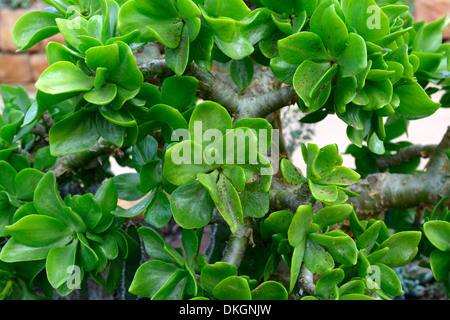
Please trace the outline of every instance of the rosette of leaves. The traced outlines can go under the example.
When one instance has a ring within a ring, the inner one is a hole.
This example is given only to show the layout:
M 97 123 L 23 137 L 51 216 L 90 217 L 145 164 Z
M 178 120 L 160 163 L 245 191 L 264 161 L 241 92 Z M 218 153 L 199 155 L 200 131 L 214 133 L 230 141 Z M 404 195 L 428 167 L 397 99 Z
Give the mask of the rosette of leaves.
M 77 153 L 88 149 L 96 143 L 102 135 L 99 131 L 107 131 L 109 125 L 113 127 L 117 126 L 127 128 L 124 130 L 114 130 L 119 136 L 113 141 L 124 140 L 125 130 L 137 131 L 137 123 L 133 116 L 124 104 L 138 94 L 143 81 L 143 77 L 137 66 L 130 47 L 120 40 L 112 44 L 94 46 L 86 50 L 84 58 L 75 62 L 70 60 L 54 61 L 41 75 L 36 84 L 36 88 L 52 101 L 53 97 L 74 98 L 77 102 L 73 113 L 55 124 L 51 129 L 49 133 L 51 151 L 53 155 L 63 155 Z M 38 98 L 38 104 L 44 100 Z M 136 141 L 129 141 L 130 145 Z M 133 136 L 137 138 L 136 132 Z
M 430 215 L 426 217 L 426 221 L 423 226 L 423 232 L 425 235 L 427 240 L 424 245 L 427 250 L 423 252 L 430 258 L 428 267 L 430 268 L 436 281 L 443 282 L 447 295 L 450 296 L 450 276 L 449 278 L 450 270 L 450 216 L 448 212 L 448 207 L 440 208 L 444 202 L 448 200 L 450 197 L 444 197 L 433 210 Z
M 119 9 L 119 5 L 116 1 L 112 0 L 78 1 L 75 5 L 72 1 L 66 0 L 55 1 L 51 0 L 47 0 L 44 2 L 50 6 L 41 11 L 35 11 L 26 13 L 19 18 L 14 27 L 12 33 L 12 39 L 18 48 L 19 52 L 27 50 L 41 41 L 58 33 L 62 34 L 67 42 L 72 48 L 79 49 L 86 48 L 87 43 L 96 41 L 91 39 L 92 33 L 96 34 L 95 38 L 100 41 L 105 42 L 109 39 L 116 37 L 116 32 L 117 14 Z M 91 19 L 90 28 L 86 22 Z M 79 45 L 84 42 L 84 46 Z
M 176 222 L 184 228 L 190 229 L 202 227 L 209 223 L 215 205 L 233 233 L 237 231 L 243 221 L 244 215 L 250 217 L 263 217 L 269 210 L 269 197 L 268 193 L 272 179 L 270 162 L 264 155 L 270 147 L 272 127 L 265 119 L 242 119 L 233 125 L 231 118 L 226 109 L 214 102 L 206 101 L 196 106 L 190 117 L 188 129 L 183 135 L 184 141 L 169 146 L 164 156 L 163 175 L 166 180 L 174 185 L 179 186 L 171 195 L 171 207 L 173 216 Z
M 407 6 L 395 5 L 384 3 L 379 6 L 372 0 L 362 1 L 347 1 L 341 4 L 334 0 L 320 2 L 309 20 L 309 28 L 293 34 L 278 41 L 278 55 L 272 58 L 271 68 L 280 80 L 293 85 L 301 100 L 300 107 L 307 112 L 314 112 L 307 121 L 317 121 L 322 119 L 330 112 L 336 112 L 341 119 L 348 124 L 347 136 L 358 147 L 366 140 L 370 150 L 378 155 L 384 153 L 383 141 L 385 137 L 383 117 L 392 115 L 409 120 L 418 119 L 428 116 L 435 112 L 441 105 L 431 100 L 414 76 L 419 67 L 419 58 L 410 52 L 409 42 L 411 33 L 415 32 L 410 19 L 404 19 L 410 16 Z M 436 66 L 431 63 L 422 65 L 423 69 L 433 70 Z M 371 28 L 375 14 L 379 26 Z M 436 55 L 434 62 L 442 60 L 442 55 Z M 424 33 L 431 32 L 432 28 L 428 28 Z M 432 59 L 427 55 L 423 55 L 425 59 Z
M 160 131 L 166 145 L 171 143 L 173 139 L 172 134 L 178 130 L 187 130 L 189 120 L 195 105 L 198 80 L 192 77 L 182 76 L 174 76 L 166 79 L 163 83 L 160 91 L 156 86 L 147 83 L 143 84 L 139 93 L 133 100 L 134 106 L 131 110 L 138 120 L 138 128 L 139 132 L 138 141 L 131 149 L 131 158 L 128 162 L 129 166 L 135 169 L 137 173 L 126 173 L 114 177 L 120 199 L 128 201 L 140 200 L 136 205 L 128 209 L 118 207 L 114 214 L 121 217 L 131 218 L 143 213 L 146 222 L 158 228 L 165 226 L 172 216 L 168 196 L 176 187 L 166 180 L 162 174 L 163 160 L 166 149 L 158 150 L 159 142 L 152 136 L 147 134 L 151 132 Z M 173 94 L 176 90 L 177 94 Z
M 201 25 L 200 15 L 201 11 L 195 2 L 190 0 L 182 0 L 175 3 L 170 0 L 158 1 L 154 0 L 150 1 L 134 0 L 126 2 L 120 9 L 119 14 L 119 30 L 120 34 L 126 34 L 138 30 L 142 32 L 138 41 L 145 42 L 160 41 L 166 48 L 166 53 L 165 58 L 168 65 L 176 74 L 181 75 L 184 71 L 187 65 L 189 59 L 190 43 L 196 39 L 200 31 Z
M 403 293 L 400 281 L 396 273 L 392 268 L 404 266 L 415 258 L 419 250 L 418 246 L 421 240 L 422 233 L 417 231 L 404 231 L 395 233 L 391 235 L 384 221 L 372 219 L 365 221 L 359 221 L 354 211 L 350 214 L 350 226 L 355 239 L 356 245 L 359 251 L 357 262 L 354 266 L 346 266 L 342 267 L 346 279 L 358 278 L 363 279 L 366 285 L 366 292 L 382 299 L 390 299 Z
M 353 239 L 343 232 L 339 230 L 328 231 L 329 227 L 348 218 L 353 210 L 351 206 L 346 204 L 342 204 L 323 208 L 314 215 L 312 207 L 306 205 L 300 206 L 295 214 L 285 210 L 273 212 L 259 225 L 264 239 L 270 242 L 271 253 L 264 269 L 264 279 L 268 280 L 282 258 L 291 269 L 290 293 L 295 288 L 302 264 L 313 273 L 322 274 L 342 265 L 354 266 L 357 261 L 357 248 Z
M 284 286 L 278 282 L 269 280 L 260 282 L 245 275 L 238 275 L 238 270 L 236 266 L 223 262 L 216 262 L 212 264 L 205 263 L 202 267 L 200 277 L 202 287 L 204 290 L 204 296 L 195 298 L 199 299 L 238 300 L 287 300 L 288 294 Z
M 4 228 L 6 233 L 10 238 L 3 247 L 0 254 L 0 259 L 6 263 L 45 261 L 45 268 L 48 282 L 61 295 L 67 295 L 76 288 L 71 285 L 70 277 L 76 266 L 80 268 L 80 280 L 85 280 L 89 274 L 98 282 L 104 285 L 109 292 L 113 291 L 120 279 L 122 264 L 130 252 L 139 246 L 118 227 L 122 221 L 111 214 L 117 205 L 117 193 L 113 180 L 107 180 L 99 189 L 95 195 L 89 194 L 73 196 L 67 196 L 63 201 L 56 190 L 56 177 L 52 171 L 45 174 L 35 186 L 34 193 L 29 190 L 33 201 L 25 203 L 15 212 L 12 223 Z M 108 265 L 108 272 L 105 280 L 101 273 Z M 31 182 L 25 188 L 30 189 L 35 185 Z
M 345 188 L 359 180 L 360 176 L 357 172 L 349 168 L 341 166 L 343 161 L 342 157 L 339 153 L 337 145 L 333 144 L 328 145 L 320 149 L 317 145 L 309 143 L 308 145 L 302 145 L 302 152 L 303 158 L 307 166 L 307 173 L 305 178 L 301 174 L 290 161 L 286 159 L 282 159 L 280 167 L 282 173 L 287 182 L 296 185 L 307 182 L 313 197 L 327 205 L 340 204 L 345 203 L 349 196 L 358 196 Z

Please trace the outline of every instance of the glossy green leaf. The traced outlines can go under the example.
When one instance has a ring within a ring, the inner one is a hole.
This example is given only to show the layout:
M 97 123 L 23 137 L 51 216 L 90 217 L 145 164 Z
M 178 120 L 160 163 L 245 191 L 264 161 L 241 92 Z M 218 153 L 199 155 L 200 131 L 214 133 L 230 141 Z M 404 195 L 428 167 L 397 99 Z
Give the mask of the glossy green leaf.
M 319 225 L 320 229 L 341 222 L 345 220 L 349 217 L 353 210 L 352 206 L 347 204 L 337 205 L 329 207 L 325 207 L 317 212 L 314 217 L 313 222 Z
M 81 258 L 81 262 L 82 260 L 83 267 L 86 271 L 90 271 L 94 270 L 97 266 L 98 262 L 98 258 L 95 252 L 89 245 L 88 241 L 84 235 L 78 232 L 77 237 L 78 235 L 79 245 L 79 255 Z
M 339 56 L 338 61 L 339 66 L 342 68 L 342 76 L 345 77 L 354 76 L 364 70 L 367 66 L 367 51 L 365 42 L 363 38 L 359 35 L 355 33 L 349 33 L 348 40 L 348 45 L 343 51 L 341 55 Z
M 252 296 L 252 300 L 287 300 L 288 294 L 286 290 L 283 285 L 275 281 L 268 281 L 264 282 L 256 288 L 251 291 Z
M 220 262 L 220 261 L 213 264 L 207 264 L 202 268 L 201 273 L 201 281 L 202 285 L 206 291 L 212 293 L 215 287 L 223 280 L 229 277 L 237 276 L 237 268 L 233 265 L 229 264 L 225 262 Z
M 284 178 L 285 178 L 287 182 L 291 184 L 298 185 L 307 181 L 307 180 L 295 166 L 287 159 L 282 159 L 280 164 L 280 168 Z
M 273 232 L 276 233 L 280 233 L 286 235 L 287 235 L 289 227 L 291 223 L 293 216 L 293 214 L 289 211 L 285 210 L 281 210 L 281 211 L 272 212 L 264 221 L 264 225 Z
M 278 47 L 281 58 L 285 61 L 294 65 L 300 65 L 306 60 L 322 61 L 326 60 L 330 61 L 330 57 L 326 51 L 324 45 L 321 39 L 317 34 L 310 32 L 302 32 L 295 34 L 278 41 Z
M 56 247 L 51 249 L 48 254 L 46 261 L 46 268 L 48 281 L 49 281 L 53 288 L 57 288 L 64 284 L 69 278 L 71 274 L 67 272 L 68 268 L 75 265 L 76 253 L 77 248 L 78 240 L 76 240 L 71 243 L 63 247 Z
M 241 60 L 232 60 L 230 67 L 230 74 L 232 79 L 242 93 L 250 84 L 253 78 L 254 70 L 252 59 L 251 61 L 249 57 L 247 57 Z
M 335 265 L 333 257 L 321 246 L 309 239 L 306 240 L 306 245 L 304 259 L 304 263 L 308 270 L 314 273 L 323 274 L 333 269 Z
M 98 105 L 105 105 L 113 101 L 116 96 L 117 92 L 117 86 L 113 84 L 107 84 L 101 87 L 91 89 L 91 90 L 84 93 L 83 98 L 87 101 L 93 104 Z
M 297 282 L 297 281 L 303 261 L 305 252 L 306 242 L 306 238 L 303 238 L 299 244 L 295 247 L 293 251 L 291 263 L 290 278 L 289 292 L 292 292 Z
M 50 216 L 38 215 L 32 214 L 34 215 L 27 215 L 12 225 L 5 227 L 6 231 L 18 241 L 26 246 L 35 247 L 43 247 L 48 246 L 57 242 L 69 242 L 73 237 L 72 233 L 73 231 L 68 228 L 59 220 Z
M 137 270 L 129 289 L 130 292 L 141 297 L 152 298 L 158 291 L 169 279 L 178 269 L 175 267 L 165 262 L 157 260 L 153 260 L 145 263 L 140 266 Z
M 93 230 L 97 225 L 102 217 L 102 208 L 92 194 L 85 194 L 74 199 L 73 203 L 72 203 L 74 211 L 81 217 L 89 230 Z
M 335 286 L 340 284 L 344 279 L 344 271 L 341 269 L 335 269 L 328 272 L 321 277 L 317 281 L 315 291 L 316 295 L 321 298 L 327 300 L 331 300 L 336 298 L 334 295 L 334 290 Z
M 398 276 L 393 269 L 383 264 L 379 263 L 375 264 L 380 268 L 380 278 L 381 282 L 380 284 L 381 288 L 383 291 L 391 296 L 398 296 L 402 294 L 403 294 L 402 285 Z
M 156 227 L 157 228 L 161 228 L 167 225 L 167 224 L 172 217 L 172 214 L 169 200 L 165 192 L 159 187 L 154 190 L 152 200 L 146 210 L 144 214 L 144 220 L 148 223 Z
M 309 229 L 313 221 L 313 207 L 306 205 L 301 205 L 297 210 L 293 218 L 288 230 L 288 236 L 289 242 L 291 246 L 295 247 L 301 243 L 306 237 Z
M 435 247 L 442 251 L 450 251 L 450 222 L 446 221 L 435 220 L 433 221 L 428 221 L 423 225 L 423 230 L 426 236 Z
M 49 132 L 50 146 L 51 154 L 54 156 L 58 156 L 78 153 L 89 149 L 96 144 L 100 137 L 96 126 L 95 117 L 95 113 L 79 110 L 52 126 Z
M 217 168 L 217 165 L 210 165 L 203 163 L 202 158 L 203 150 L 201 146 L 193 141 L 184 141 L 170 147 L 166 152 L 164 161 L 163 174 L 166 179 L 173 184 L 180 186 L 188 184 L 194 181 L 197 177 L 197 173 L 208 172 Z
M 36 151 L 35 157 L 34 159 L 33 168 L 40 171 L 50 168 L 56 163 L 57 158 L 52 156 L 50 153 L 50 147 L 48 146 L 46 147 L 40 148 L 40 149 Z
M 242 277 L 238 276 L 230 276 L 218 283 L 215 287 L 212 293 L 217 299 L 222 300 L 251 300 L 252 297 L 249 285 L 246 279 Z
M 234 60 L 241 60 L 247 57 L 253 53 L 254 49 L 250 42 L 243 36 L 241 30 L 237 29 L 233 37 L 231 42 L 226 42 L 220 39 L 216 36 L 215 42 L 219 48 L 225 55 Z
M 402 119 L 411 120 L 421 119 L 428 116 L 432 115 L 442 105 L 431 100 L 431 99 L 426 93 L 423 89 L 418 83 L 414 83 L 414 84 L 398 86 L 395 90 L 394 93 L 398 95 L 400 99 L 400 103 L 399 107 L 395 109 L 396 115 Z
M 32 201 L 33 199 L 34 191 L 38 183 L 42 178 L 45 174 L 35 169 L 27 168 L 20 171 L 17 175 L 14 181 L 15 190 L 16 194 L 16 197 L 22 200 Z
M 41 41 L 58 33 L 59 30 L 54 19 L 61 17 L 60 15 L 52 12 L 34 11 L 36 12 L 29 12 L 21 16 L 14 25 L 12 33 L 12 38 L 15 44 L 19 48 L 18 52 L 25 51 Z
M 15 185 L 14 187 L 16 177 L 17 175 L 17 171 L 7 162 L 1 159 L 0 164 L 0 173 L 1 171 L 0 180 L 0 186 L 4 188 L 3 189 L 12 194 L 15 194 Z
M 254 182 L 246 185 L 244 190 L 239 195 L 240 200 L 242 208 L 244 215 L 251 217 L 257 218 L 261 218 L 265 216 L 269 212 L 270 204 L 270 197 L 269 193 L 264 191 L 262 187 L 260 182 Z
M 168 245 L 166 241 L 154 230 L 148 227 L 142 227 L 138 229 L 138 232 L 141 236 L 144 243 L 145 248 L 148 254 L 154 259 L 178 265 L 178 260 L 183 258 L 178 254 L 175 256 L 169 253 L 166 249 Z
M 412 255 L 416 253 L 415 249 L 419 243 L 421 238 L 421 233 L 416 231 L 403 231 L 395 234 L 390 237 L 382 243 L 381 242 L 380 249 L 388 247 L 390 250 L 378 261 L 391 267 L 396 267 L 401 266 L 408 262 Z
M 162 103 L 173 107 L 182 112 L 189 106 L 192 104 L 196 96 L 196 93 L 199 81 L 196 78 L 188 76 L 176 76 L 167 78 L 163 83 L 161 89 Z
M 76 66 L 69 62 L 61 61 L 53 64 L 43 72 L 36 83 L 36 88 L 42 92 L 54 95 L 56 94 L 85 91 L 90 90 L 94 84 L 94 78 L 88 76 Z
M 326 248 L 328 252 L 332 255 L 335 261 L 345 265 L 355 265 L 357 261 L 357 250 L 356 245 L 352 238 L 343 232 L 339 230 L 335 230 L 322 234 L 310 234 L 309 239 Z
M 374 0 L 346 0 L 346 9 L 345 11 L 347 24 L 352 27 L 367 41 L 376 41 L 389 33 L 390 25 L 389 20 L 385 13 L 381 9 Z
M 434 250 L 430 255 L 430 260 L 431 268 L 433 275 L 437 282 L 438 281 L 448 281 L 449 277 L 450 267 L 450 252 L 443 252 L 438 250 Z

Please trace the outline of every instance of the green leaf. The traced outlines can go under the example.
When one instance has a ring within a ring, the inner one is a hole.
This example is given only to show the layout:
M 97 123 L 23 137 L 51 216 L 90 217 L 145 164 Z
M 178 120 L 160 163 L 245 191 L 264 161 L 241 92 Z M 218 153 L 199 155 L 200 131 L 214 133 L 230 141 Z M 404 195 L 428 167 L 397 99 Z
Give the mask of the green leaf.
M 297 282 L 297 281 L 303 261 L 305 252 L 306 243 L 306 239 L 305 236 L 298 245 L 294 247 L 291 263 L 290 277 L 290 281 L 289 292 L 292 292 Z
M 367 51 L 365 42 L 363 38 L 359 35 L 355 33 L 349 33 L 348 37 L 347 46 L 339 57 L 338 59 L 338 63 L 341 68 L 342 72 L 342 77 L 347 77 L 354 76 L 359 73 L 363 71 L 367 66 Z
M 17 175 L 17 171 L 7 162 L 1 159 L 0 164 L 0 173 L 1 171 L 0 180 L 0 186 L 5 190 L 11 194 L 15 194 L 15 188 L 14 183 Z
M 318 96 L 325 86 L 337 73 L 337 65 L 331 66 L 330 62 L 319 63 L 313 62 L 309 60 L 305 60 L 298 68 L 294 76 L 294 87 L 297 93 L 307 106 L 311 107 L 315 104 L 314 101 L 318 100 Z M 317 105 L 312 111 L 317 110 L 320 106 Z
M 229 277 L 237 276 L 237 268 L 233 265 L 220 261 L 213 264 L 207 264 L 202 268 L 201 273 L 201 281 L 202 285 L 206 291 L 212 293 L 215 287 L 223 280 Z
M 323 43 L 321 39 L 317 34 L 310 32 L 301 32 L 296 34 L 295 34 L 278 41 L 278 47 L 281 58 L 285 61 L 293 65 L 300 65 L 306 60 L 323 61 L 327 60 L 328 62 L 331 58 L 326 51 Z
M 414 83 L 409 85 L 402 85 L 397 87 L 393 92 L 400 97 L 400 105 L 395 109 L 396 115 L 400 118 L 407 120 L 412 120 L 421 119 L 431 115 L 442 105 L 431 100 L 422 87 L 418 83 Z
M 323 274 L 333 269 L 335 265 L 333 257 L 321 246 L 309 239 L 306 240 L 306 245 L 304 259 L 304 263 L 308 270 L 314 273 Z
M 217 171 L 215 171 L 216 175 L 199 174 L 197 175 L 199 180 L 208 190 L 219 212 L 230 227 L 231 232 L 234 233 L 238 230 L 243 221 L 243 212 L 239 196 L 236 190 L 224 175 L 220 174 L 217 183 L 216 181 Z
M 49 132 L 50 146 L 51 154 L 54 156 L 59 156 L 84 152 L 96 144 L 100 137 L 96 126 L 95 113 L 79 110 L 52 126 Z
M 175 250 L 175 253 L 165 250 L 170 247 L 165 240 L 154 230 L 148 227 L 142 227 L 138 229 L 138 232 L 141 236 L 144 243 L 145 248 L 150 257 L 154 259 L 163 261 L 169 263 L 179 265 L 178 261 L 183 259 Z
M 378 261 L 391 267 L 398 267 L 403 265 L 408 262 L 412 255 L 416 253 L 415 249 L 419 243 L 421 238 L 421 232 L 415 231 L 403 231 L 395 234 L 390 237 L 386 240 L 380 245 L 380 249 L 387 248 L 391 249 Z
M 357 33 L 361 35 L 366 41 L 375 41 L 389 34 L 390 26 L 389 20 L 385 13 L 381 9 L 374 0 L 346 0 L 346 8 L 345 12 L 347 25 L 356 29 Z
M 444 252 L 437 250 L 431 251 L 430 258 L 431 270 L 436 281 L 448 281 L 449 277 L 450 267 L 450 252 Z
M 59 220 L 48 216 L 31 214 L 24 217 L 12 225 L 5 227 L 6 231 L 18 241 L 26 246 L 35 247 L 43 247 L 51 245 L 57 242 L 69 242 L 73 237 L 73 231 L 68 228 Z
M 252 60 L 248 57 L 241 60 L 232 60 L 230 67 L 230 74 L 232 79 L 242 93 L 245 89 L 249 86 L 253 79 L 254 69 Z
M 374 153 L 379 155 L 383 155 L 385 153 L 385 149 L 383 141 L 379 139 L 378 135 L 374 132 L 370 137 L 368 143 L 368 147 L 370 151 Z
M 254 48 L 250 42 L 243 36 L 241 30 L 238 28 L 234 34 L 232 41 L 228 43 L 220 39 L 216 36 L 215 40 L 218 47 L 225 55 L 234 60 L 242 60 L 250 55 L 254 52 Z
M 391 268 L 383 264 L 379 263 L 375 264 L 380 268 L 380 278 L 381 282 L 380 285 L 382 290 L 386 293 L 392 296 L 398 296 L 402 294 L 402 292 L 403 294 L 402 285 L 398 276 Z
M 89 272 L 90 271 L 94 270 L 97 266 L 99 260 L 95 252 L 89 245 L 88 241 L 84 235 L 80 233 L 77 234 L 80 246 L 79 247 L 79 255 L 81 259 L 83 266 L 84 269 Z
M 200 228 L 208 224 L 211 218 L 214 207 L 214 203 L 207 189 L 198 181 L 195 181 L 191 183 L 177 188 L 171 195 L 170 205 L 174 219 L 179 225 L 186 229 L 193 229 Z
M 435 247 L 442 251 L 450 251 L 450 222 L 446 221 L 435 220 L 433 221 L 428 221 L 423 225 L 423 230 L 426 236 Z
M 196 78 L 188 76 L 173 76 L 175 77 L 170 77 L 164 80 L 161 89 L 162 103 L 173 107 L 181 112 L 182 112 L 195 101 L 198 84 L 199 81 Z
M 170 203 L 168 198 L 165 192 L 159 187 L 154 190 L 152 200 L 148 206 L 144 214 L 144 220 L 148 223 L 152 225 L 157 228 L 161 228 L 167 225 L 167 224 L 172 217 L 172 213 L 170 207 Z
M 269 215 L 264 221 L 264 225 L 273 232 L 276 233 L 280 233 L 286 235 L 287 235 L 293 216 L 293 214 L 289 211 L 285 210 L 281 210 L 281 211 L 274 212 Z
M 246 185 L 244 190 L 239 195 L 240 200 L 244 214 L 249 217 L 260 218 L 264 217 L 268 213 L 270 205 L 270 198 L 269 193 L 263 190 L 260 182 L 254 182 Z
M 366 249 L 368 253 L 369 252 L 370 252 L 375 244 L 377 239 L 378 239 L 380 230 L 382 226 L 382 222 L 381 221 L 377 221 L 364 231 L 364 233 L 359 236 L 357 242 L 356 240 L 356 244 L 359 250 Z
M 100 220 L 96 226 L 96 231 L 100 233 L 105 230 L 105 226 L 109 227 L 110 223 L 113 219 L 111 212 L 115 210 L 117 206 L 118 197 L 118 193 L 113 179 L 112 178 L 105 181 L 100 187 L 97 191 L 94 198 L 100 205 L 102 209 L 102 215 Z M 86 224 L 89 225 L 89 223 Z
M 300 185 L 301 183 L 305 183 L 307 180 L 295 166 L 287 159 L 283 158 L 281 161 L 280 166 L 281 171 L 283 175 L 283 176 L 288 183 L 296 185 Z
M 34 169 L 41 171 L 52 167 L 56 162 L 57 158 L 52 156 L 50 152 L 50 148 L 51 147 L 47 146 L 37 150 L 34 159 L 34 163 L 33 165 Z
M 56 218 L 63 222 L 67 226 L 73 226 L 73 222 L 72 218 L 68 215 L 63 206 L 64 204 L 62 200 L 57 191 L 56 184 L 56 176 L 52 171 L 48 171 L 44 176 L 39 182 L 36 188 L 34 195 L 34 205 L 36 210 L 40 215 L 44 215 Z
M 288 230 L 288 237 L 290 245 L 294 247 L 298 246 L 301 242 L 305 240 L 308 233 L 310 227 L 313 221 L 313 208 L 307 205 L 299 206 L 293 218 Z
M 321 21 L 316 24 L 312 24 L 312 20 L 311 22 L 311 31 L 319 34 L 326 47 L 334 58 L 337 58 L 347 45 L 348 34 L 347 27 L 345 24 L 336 12 L 336 5 L 331 5 L 323 11 L 321 15 Z M 313 26 L 320 26 L 320 29 L 316 30 Z M 311 20 L 314 18 L 314 14 L 311 19 Z
M 252 300 L 287 300 L 288 294 L 284 286 L 276 281 L 267 281 L 264 282 L 256 288 L 251 291 L 252 296 Z
M 178 75 L 182 75 L 184 72 L 187 66 L 189 58 L 190 43 L 189 34 L 189 29 L 185 26 L 181 34 L 181 38 L 179 43 L 177 47 L 173 48 L 167 47 L 165 57 L 166 62 L 170 69 L 174 71 Z
M 249 285 L 246 279 L 242 277 L 238 276 L 230 276 L 218 283 L 215 287 L 212 293 L 217 299 L 222 300 L 251 300 L 252 297 Z
M 106 85 L 96 88 L 94 88 L 87 92 L 83 94 L 83 98 L 87 101 L 93 104 L 98 105 L 106 105 L 113 101 L 116 96 L 117 92 L 117 86 L 114 84 L 104 84 Z
M 193 141 L 184 141 L 170 147 L 166 152 L 163 169 L 163 176 L 171 183 L 179 186 L 188 184 L 194 181 L 197 177 L 198 173 L 208 172 L 217 168 L 217 165 L 209 165 L 202 162 L 203 150 L 201 146 Z
M 35 169 L 27 168 L 20 171 L 16 176 L 14 182 L 16 197 L 22 200 L 32 201 L 35 189 L 38 183 L 42 178 L 45 174 Z
M 41 41 L 58 33 L 59 30 L 54 19 L 61 17 L 60 15 L 52 12 L 34 11 L 36 12 L 29 12 L 21 16 L 14 25 L 12 32 L 12 38 L 15 45 L 19 48 L 18 52 L 25 51 Z
M 317 296 L 323 299 L 327 300 L 331 300 L 337 298 L 334 294 L 334 290 L 335 286 L 339 285 L 344 279 L 345 275 L 343 269 L 335 269 L 328 272 L 318 279 L 316 285 L 315 292 Z
M 53 288 L 57 288 L 64 284 L 69 278 L 71 274 L 67 272 L 69 267 L 75 266 L 76 252 L 77 248 L 78 240 L 74 240 L 72 243 L 63 247 L 56 247 L 51 249 L 48 254 L 46 261 L 46 268 L 48 281 L 49 281 Z
M 318 211 L 315 215 L 313 221 L 314 223 L 318 224 L 320 229 L 343 221 L 349 217 L 353 210 L 352 206 L 347 204 L 343 204 L 341 205 L 337 205 L 329 207 L 326 207 Z
M 352 238 L 343 232 L 339 230 L 335 230 L 322 234 L 310 234 L 309 239 L 326 248 L 328 252 L 332 255 L 335 261 L 345 265 L 355 265 L 357 261 L 357 250 L 356 245 Z
M 310 190 L 314 198 L 320 201 L 328 203 L 331 203 L 336 201 L 338 196 L 338 190 L 336 186 L 334 185 L 324 185 L 318 184 L 309 179 L 308 181 Z
M 158 170 L 158 167 L 161 161 L 159 160 L 151 160 L 147 162 L 141 167 L 140 174 L 140 192 L 145 194 L 152 190 L 156 187 L 161 184 L 161 177 Z
M 101 220 L 103 212 L 102 213 L 102 208 L 92 194 L 86 194 L 73 199 L 75 200 L 72 203 L 73 209 L 82 219 L 86 225 L 88 230 L 93 230 Z
M 164 285 L 170 278 L 178 269 L 175 267 L 165 262 L 157 260 L 153 260 L 145 263 L 140 266 L 137 270 L 129 289 L 130 292 L 136 295 L 147 298 L 152 298 Z
M 69 62 L 61 61 L 53 64 L 42 73 L 35 85 L 37 89 L 45 93 L 54 95 L 56 94 L 86 91 L 91 89 L 94 84 L 94 78 L 86 75 L 76 66 Z

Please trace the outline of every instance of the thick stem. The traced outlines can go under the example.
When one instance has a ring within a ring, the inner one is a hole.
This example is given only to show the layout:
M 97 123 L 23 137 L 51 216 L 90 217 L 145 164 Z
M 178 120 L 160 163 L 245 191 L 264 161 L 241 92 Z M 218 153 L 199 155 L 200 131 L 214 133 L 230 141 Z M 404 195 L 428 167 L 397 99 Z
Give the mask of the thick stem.
M 251 218 L 245 218 L 241 226 L 230 238 L 226 248 L 223 256 L 222 261 L 233 265 L 239 267 L 242 260 L 244 256 L 246 248 L 249 242 L 249 238 L 252 231 L 252 227 Z

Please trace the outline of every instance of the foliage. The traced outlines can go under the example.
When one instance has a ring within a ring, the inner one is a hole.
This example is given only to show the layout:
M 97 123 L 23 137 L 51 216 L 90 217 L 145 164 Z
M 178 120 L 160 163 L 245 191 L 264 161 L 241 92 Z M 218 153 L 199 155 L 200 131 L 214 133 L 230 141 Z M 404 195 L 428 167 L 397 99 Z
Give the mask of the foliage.
M 429 83 L 448 88 L 450 47 L 442 42 L 442 33 L 448 22 L 445 17 L 433 23 L 415 22 L 405 1 L 343 0 L 244 1 L 240 0 L 104 0 L 68 1 L 44 0 L 50 6 L 43 11 L 26 13 L 16 23 L 12 36 L 20 52 L 60 32 L 66 44 L 51 42 L 45 47 L 49 65 L 36 82 L 37 96 L 31 100 L 22 87 L 1 86 L 4 107 L 0 119 L 0 235 L 3 239 L 0 255 L 0 299 L 50 299 L 54 292 L 63 297 L 78 289 L 84 291 L 89 277 L 112 293 L 118 289 L 118 283 L 126 284 L 126 298 L 248 300 L 318 299 L 322 300 L 391 299 L 404 293 L 400 279 L 392 268 L 403 267 L 415 259 L 428 256 L 433 277 L 450 291 L 450 222 L 447 209 L 439 210 L 445 196 L 420 228 L 395 224 L 393 233 L 388 219 L 360 218 L 351 201 L 360 195 L 349 187 L 378 170 L 376 160 L 402 150 L 409 142 L 391 142 L 406 132 L 408 122 L 433 115 L 442 105 L 430 99 Z M 301 151 L 307 170 L 304 176 L 287 157 L 273 164 L 276 122 L 266 117 L 248 117 L 244 109 L 232 110 L 208 79 L 216 79 L 215 64 L 228 65 L 229 79 L 240 98 L 252 85 L 258 68 L 267 67 L 285 87 L 292 88 L 301 111 L 309 114 L 300 121 L 313 124 L 334 113 L 347 125 L 347 135 L 351 144 L 346 151 L 356 157 L 356 170 L 342 166 L 343 160 L 336 145 L 302 144 Z M 136 63 L 135 54 L 149 43 L 158 42 L 164 51 L 163 63 L 170 71 L 161 72 L 161 79 L 148 79 L 143 66 Z M 206 226 L 220 224 L 229 240 L 210 241 L 210 252 L 226 247 L 224 255 L 214 259 L 199 250 Z M 181 229 L 182 247 L 174 247 L 157 232 L 173 220 Z M 282 194 L 303 192 L 308 200 L 280 210 L 274 204 Z M 136 172 L 114 176 L 110 171 L 110 156 Z M 390 173 L 417 173 L 417 159 L 390 169 Z M 279 265 L 288 267 L 288 281 L 278 280 Z M 118 207 L 118 199 L 136 202 L 129 208 Z M 151 260 L 142 263 L 141 242 Z M 305 291 L 301 284 L 310 281 L 316 289 Z M 67 186 L 76 184 L 80 192 L 65 191 Z M 207 81 L 192 70 L 199 69 L 207 75 Z M 441 100 L 444 108 L 448 103 L 448 93 Z M 306 274 L 321 275 L 316 281 Z

